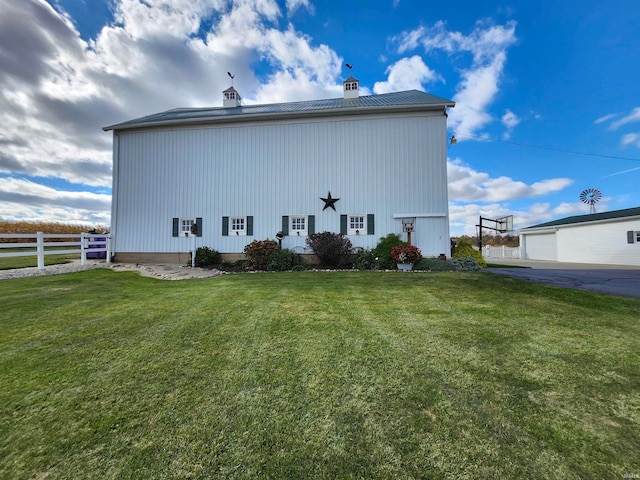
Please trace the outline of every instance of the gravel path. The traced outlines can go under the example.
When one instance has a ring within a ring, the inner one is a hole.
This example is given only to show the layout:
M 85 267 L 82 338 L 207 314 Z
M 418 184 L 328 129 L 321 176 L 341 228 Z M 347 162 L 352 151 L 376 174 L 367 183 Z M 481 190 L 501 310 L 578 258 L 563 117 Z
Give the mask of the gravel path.
M 195 278 L 210 278 L 223 274 L 220 271 L 195 267 L 195 268 L 182 265 L 170 264 L 107 264 L 103 261 L 89 261 L 83 266 L 79 260 L 67 264 L 53 265 L 47 266 L 41 270 L 34 267 L 6 270 L 0 270 L 0 280 L 7 279 L 60 274 L 103 268 L 109 268 L 115 271 L 136 271 L 145 276 L 165 280 L 179 280 Z

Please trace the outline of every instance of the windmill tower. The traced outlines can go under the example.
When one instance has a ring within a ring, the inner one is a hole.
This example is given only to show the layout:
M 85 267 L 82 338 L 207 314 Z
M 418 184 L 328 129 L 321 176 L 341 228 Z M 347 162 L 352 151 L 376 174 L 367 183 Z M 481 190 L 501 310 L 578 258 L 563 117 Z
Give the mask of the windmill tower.
M 590 214 L 595 214 L 595 204 L 602 198 L 602 194 L 599 189 L 593 188 L 587 188 L 580 193 L 580 200 L 584 203 L 590 205 Z

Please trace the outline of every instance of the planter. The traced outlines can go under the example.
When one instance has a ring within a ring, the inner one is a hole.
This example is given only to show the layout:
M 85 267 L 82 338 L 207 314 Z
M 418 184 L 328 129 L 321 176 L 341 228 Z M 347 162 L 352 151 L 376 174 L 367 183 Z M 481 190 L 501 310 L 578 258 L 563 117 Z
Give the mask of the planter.
M 411 271 L 413 267 L 413 263 L 397 263 L 397 269 L 401 271 Z

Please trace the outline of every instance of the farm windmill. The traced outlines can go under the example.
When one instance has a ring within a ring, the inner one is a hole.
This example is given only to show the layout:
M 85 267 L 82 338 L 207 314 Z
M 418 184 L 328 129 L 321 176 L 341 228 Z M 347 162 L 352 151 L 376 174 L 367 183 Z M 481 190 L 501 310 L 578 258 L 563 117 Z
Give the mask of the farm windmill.
M 595 204 L 602 198 L 602 194 L 599 189 L 593 188 L 587 188 L 580 193 L 580 200 L 584 203 L 590 205 L 590 214 L 595 214 Z

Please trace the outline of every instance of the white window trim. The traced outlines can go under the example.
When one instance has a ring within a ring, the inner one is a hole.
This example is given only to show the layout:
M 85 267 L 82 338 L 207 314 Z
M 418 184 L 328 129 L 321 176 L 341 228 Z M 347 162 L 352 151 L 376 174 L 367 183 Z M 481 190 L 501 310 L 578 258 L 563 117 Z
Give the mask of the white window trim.
M 184 237 L 195 236 L 191 232 L 192 226 L 196 224 L 196 217 L 179 217 L 179 224 L 178 237 Z M 187 226 L 186 222 L 190 222 Z
M 247 236 L 247 216 L 229 216 L 229 236 Z M 233 226 L 234 220 L 242 220 L 243 229 L 234 229 Z
M 347 214 L 347 235 L 367 235 L 367 214 Z M 362 222 L 362 228 L 351 228 L 352 220 L 353 217 L 362 217 L 363 221 Z
M 294 236 L 308 236 L 308 224 L 309 226 L 308 216 L 304 215 L 289 215 L 289 235 Z M 304 229 L 299 229 L 301 230 L 294 229 L 294 221 L 298 219 L 304 219 Z

